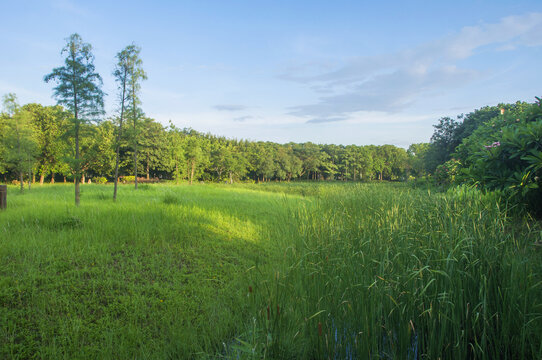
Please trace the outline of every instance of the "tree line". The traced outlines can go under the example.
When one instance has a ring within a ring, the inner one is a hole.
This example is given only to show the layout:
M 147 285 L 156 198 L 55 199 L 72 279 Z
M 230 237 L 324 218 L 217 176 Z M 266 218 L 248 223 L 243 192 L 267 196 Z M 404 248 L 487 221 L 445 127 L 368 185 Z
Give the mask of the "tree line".
M 135 182 L 135 172 L 145 180 L 157 179 L 194 182 L 201 181 L 235 182 L 249 180 L 257 181 L 328 180 L 396 180 L 408 177 L 412 156 L 404 149 L 390 145 L 374 146 L 338 145 L 306 143 L 293 143 L 281 144 L 270 142 L 239 140 L 201 133 L 191 129 L 177 127 L 171 123 L 165 126 L 150 118 L 144 116 L 135 124 L 123 131 L 120 115 L 95 123 L 84 123 L 79 126 L 80 137 L 78 166 L 80 181 L 113 181 L 119 176 Z M 76 181 L 76 172 L 72 114 L 61 106 L 45 106 L 33 103 L 19 106 L 13 93 L 4 96 L 4 110 L 1 117 L 2 136 L 0 150 L 0 171 L 5 182 L 14 180 L 35 182 Z M 19 137 L 21 148 L 14 146 Z M 138 156 L 134 157 L 136 148 Z M 10 112 L 9 106 L 15 109 Z

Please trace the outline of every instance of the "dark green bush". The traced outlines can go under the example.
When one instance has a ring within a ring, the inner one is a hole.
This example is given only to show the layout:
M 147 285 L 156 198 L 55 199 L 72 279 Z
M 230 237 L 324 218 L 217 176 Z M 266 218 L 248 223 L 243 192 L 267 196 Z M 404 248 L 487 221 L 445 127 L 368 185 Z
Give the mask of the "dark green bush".
M 459 151 L 469 154 L 458 175 L 459 181 L 476 184 L 487 190 L 502 190 L 511 201 L 525 205 L 531 210 L 542 215 L 542 192 L 540 187 L 542 174 L 542 104 L 541 99 L 537 97 L 537 102 L 525 111 L 520 113 L 504 114 L 493 119 L 481 126 L 459 146 Z

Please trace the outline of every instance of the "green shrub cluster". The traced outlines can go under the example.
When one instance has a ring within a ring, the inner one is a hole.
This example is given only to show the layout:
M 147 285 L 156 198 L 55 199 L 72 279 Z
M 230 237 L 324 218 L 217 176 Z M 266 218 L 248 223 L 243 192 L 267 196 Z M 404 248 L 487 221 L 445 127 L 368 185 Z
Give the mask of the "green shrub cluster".
M 122 182 L 125 183 L 134 183 L 135 181 L 135 176 L 125 176 L 123 177 L 122 178 Z
M 99 184 L 106 184 L 107 182 L 107 178 L 103 177 L 94 177 L 93 180 L 94 183 Z
M 540 187 L 542 174 L 542 104 L 541 99 L 537 97 L 537 102 L 522 112 L 511 112 L 500 115 L 483 124 L 457 148 L 456 154 L 468 154 L 464 158 L 460 171 L 456 174 L 459 181 L 478 185 L 485 189 L 492 190 L 502 190 L 512 202 L 527 205 L 530 209 L 538 213 L 542 213 L 542 192 Z

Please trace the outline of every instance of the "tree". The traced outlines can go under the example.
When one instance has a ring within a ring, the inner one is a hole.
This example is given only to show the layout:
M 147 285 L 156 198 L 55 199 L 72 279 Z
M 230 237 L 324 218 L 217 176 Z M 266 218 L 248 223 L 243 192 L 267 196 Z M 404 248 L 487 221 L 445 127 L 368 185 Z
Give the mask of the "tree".
M 169 129 L 167 136 L 167 157 L 165 161 L 166 166 L 165 166 L 168 170 L 173 172 L 173 177 L 176 182 L 178 182 L 183 178 L 185 173 L 182 164 L 184 164 L 186 160 L 185 157 L 185 135 L 177 128 L 170 122 Z
M 44 184 L 44 178 L 51 173 L 54 178 L 54 172 L 57 167 L 62 155 L 63 147 L 61 139 L 62 132 L 65 127 L 66 113 L 61 106 L 45 106 L 33 103 L 34 104 L 27 104 L 22 107 L 22 111 L 27 111 L 30 116 L 35 132 L 38 149 L 36 160 L 37 169 L 40 175 L 40 184 Z
M 127 83 L 129 116 L 132 124 L 132 138 L 133 156 L 135 185 L 136 190 L 138 186 L 138 157 L 139 127 L 140 127 L 139 120 L 144 116 L 143 112 L 139 106 L 141 102 L 139 97 L 139 93 L 141 88 L 141 81 L 146 80 L 147 76 L 145 72 L 141 67 L 142 61 L 139 56 L 141 48 L 131 44 L 127 49 L 129 68 L 129 75 Z
M 451 158 L 452 153 L 456 147 L 461 142 L 457 137 L 457 133 L 460 123 L 457 121 L 449 117 L 444 117 L 440 119 L 438 124 L 433 126 L 435 130 L 431 138 L 431 144 L 426 155 L 426 166 L 429 172 L 433 173 L 438 165 L 442 164 Z
M 115 143 L 115 126 L 112 121 L 104 121 L 92 129 L 94 133 L 92 135 L 88 150 L 84 155 L 86 166 L 86 170 L 88 174 L 100 177 L 105 177 L 113 172 L 115 161 L 114 145 Z
M 161 124 L 150 118 L 144 118 L 142 124 L 143 135 L 140 139 L 141 151 L 139 152 L 143 154 L 143 159 L 140 159 L 140 163 L 145 169 L 146 175 L 146 179 L 149 180 L 151 176 L 151 170 L 155 171 L 161 169 L 165 169 L 166 165 L 164 161 L 167 150 L 166 137 L 164 133 L 164 129 Z
M 419 143 L 415 144 L 411 144 L 407 151 L 409 158 L 410 165 L 410 169 L 415 177 L 420 177 L 426 175 L 426 165 L 425 167 L 426 162 L 425 157 L 429 148 L 430 144 L 428 143 Z
M 139 56 L 140 48 L 133 44 L 128 46 L 116 55 L 118 61 L 115 67 L 113 74 L 117 83 L 119 94 L 120 115 L 118 119 L 118 128 L 116 145 L 116 155 L 114 181 L 114 190 L 113 199 L 116 200 L 118 183 L 119 157 L 122 135 L 123 123 L 125 116 L 127 106 L 130 106 L 131 115 L 133 123 L 135 129 L 137 120 L 136 116 L 138 115 L 137 108 L 139 101 L 137 97 L 139 89 L 139 81 L 147 77 L 140 67 L 142 62 Z M 134 162 L 135 184 L 137 189 L 137 139 L 134 139 Z M 133 136 L 136 136 L 135 131 Z
M 204 138 L 200 138 L 196 135 L 191 135 L 186 138 L 185 149 L 185 154 L 184 154 L 187 164 L 187 173 L 189 177 L 189 184 L 192 185 L 194 179 L 196 179 L 200 175 L 203 170 L 204 166 L 208 161 L 208 157 L 206 149 L 206 142 Z
M 3 140 L 4 156 L 6 165 L 19 175 L 20 189 L 22 193 L 24 190 L 24 173 L 28 171 L 29 189 L 30 187 L 32 168 L 35 161 L 35 155 L 37 151 L 37 145 L 35 139 L 35 133 L 32 126 L 30 113 L 20 108 L 17 102 L 17 98 L 15 94 L 11 93 L 3 96 L 3 105 L 5 112 L 5 126 Z
M 300 176 L 303 169 L 301 160 L 295 155 L 291 144 L 280 146 L 277 152 L 277 160 L 279 165 L 279 169 L 278 173 L 281 180 L 287 180 L 288 182 L 294 177 Z
M 98 120 L 98 116 L 103 115 L 103 91 L 101 90 L 102 80 L 99 74 L 95 72 L 94 61 L 91 45 L 83 42 L 81 37 L 77 34 L 73 34 L 67 39 L 67 43 L 60 54 L 66 55 L 64 66 L 56 68 L 49 74 L 44 77 L 45 82 L 55 81 L 57 85 L 53 91 L 59 105 L 65 106 L 72 116 L 71 121 L 73 126 L 74 148 L 74 157 L 73 166 L 75 174 L 75 204 L 79 207 L 80 199 L 80 186 L 79 179 L 81 174 L 80 153 L 80 130 L 82 125 L 93 120 Z

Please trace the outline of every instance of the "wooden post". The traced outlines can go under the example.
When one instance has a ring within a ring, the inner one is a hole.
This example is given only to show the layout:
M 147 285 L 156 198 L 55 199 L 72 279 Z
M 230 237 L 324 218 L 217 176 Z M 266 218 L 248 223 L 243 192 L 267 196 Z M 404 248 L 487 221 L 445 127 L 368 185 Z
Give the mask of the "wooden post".
M 2 210 L 6 208 L 7 206 L 7 185 L 0 185 L 0 210 Z

